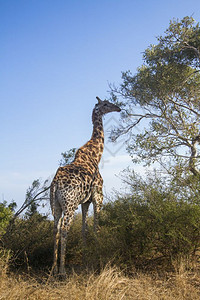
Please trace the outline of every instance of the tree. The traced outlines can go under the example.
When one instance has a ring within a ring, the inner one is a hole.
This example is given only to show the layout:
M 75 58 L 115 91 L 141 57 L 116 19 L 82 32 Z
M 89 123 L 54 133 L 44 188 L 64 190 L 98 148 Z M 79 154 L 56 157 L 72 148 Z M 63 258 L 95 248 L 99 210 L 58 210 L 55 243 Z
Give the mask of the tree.
M 144 62 L 135 75 L 128 71 L 122 73 L 122 83 L 119 87 L 111 86 L 111 94 L 113 101 L 121 102 L 123 107 L 122 120 L 120 126 L 113 133 L 114 139 L 123 134 L 128 134 L 129 138 L 128 149 L 133 158 L 134 162 L 142 162 L 147 165 L 157 161 L 171 174 L 181 176 L 185 178 L 190 174 L 194 177 L 199 179 L 200 175 L 199 163 L 200 125 L 200 32 L 199 22 L 197 25 L 192 17 L 186 17 L 181 20 L 172 20 L 164 35 L 157 38 L 157 45 L 150 45 L 145 51 L 143 55 Z
M 9 234 L 15 221 L 19 216 L 23 212 L 27 209 L 26 216 L 30 217 L 36 213 L 37 211 L 37 207 L 40 205 L 37 203 L 40 203 L 45 200 L 49 200 L 49 191 L 50 187 L 48 183 L 49 181 L 48 179 L 43 182 L 43 183 L 38 179 L 33 181 L 32 185 L 27 189 L 25 200 L 22 205 L 12 216 L 9 221 L 7 225 L 8 225 L 6 229 L 5 235 Z M 16 208 L 16 203 L 12 203 L 9 209 L 12 211 L 14 205 Z

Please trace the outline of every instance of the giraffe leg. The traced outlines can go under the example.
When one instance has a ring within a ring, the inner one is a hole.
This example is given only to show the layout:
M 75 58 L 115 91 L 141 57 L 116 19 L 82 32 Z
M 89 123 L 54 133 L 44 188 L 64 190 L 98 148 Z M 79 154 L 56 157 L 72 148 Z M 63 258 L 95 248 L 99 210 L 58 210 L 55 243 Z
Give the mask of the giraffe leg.
M 75 207 L 73 210 L 69 212 L 65 212 L 64 215 L 62 222 L 61 231 L 61 247 L 60 260 L 60 264 L 59 275 L 65 277 L 66 275 L 65 265 L 66 247 L 67 235 L 69 231 L 71 224 L 72 223 L 75 211 Z
M 94 231 L 96 234 L 98 230 L 99 220 L 99 214 L 102 206 L 103 200 L 103 194 L 100 190 L 99 192 L 94 192 L 93 195 L 93 200 L 94 216 Z
M 52 270 L 54 274 L 57 274 L 58 272 L 57 262 L 58 258 L 58 247 L 60 236 L 60 231 L 62 216 L 62 211 L 60 206 L 58 204 L 55 208 L 54 219 L 54 260 Z
M 86 202 L 81 204 L 82 212 L 82 236 L 84 245 L 86 245 L 86 241 L 87 225 L 87 216 L 90 203 L 89 201 Z

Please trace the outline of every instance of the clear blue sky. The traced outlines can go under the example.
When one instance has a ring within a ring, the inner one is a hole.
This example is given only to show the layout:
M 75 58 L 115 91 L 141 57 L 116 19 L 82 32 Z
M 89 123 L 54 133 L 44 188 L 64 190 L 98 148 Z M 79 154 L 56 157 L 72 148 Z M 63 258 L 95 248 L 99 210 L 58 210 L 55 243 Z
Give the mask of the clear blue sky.
M 77 0 L 53 0 L 0 0 L 0 39 L 1 43 L 0 52 L 0 138 L 1 142 L 0 157 L 0 202 L 4 199 L 9 202 L 13 199 L 19 204 L 23 202 L 26 190 L 33 180 L 40 177 L 44 179 L 53 174 L 56 170 L 61 157 L 60 153 L 74 147 L 79 147 L 89 139 L 92 131 L 91 114 L 97 94 L 101 99 L 108 96 L 108 82 L 120 83 L 121 72 L 129 69 L 134 73 L 142 61 L 142 52 L 152 43 L 156 42 L 155 37 L 163 33 L 168 26 L 170 19 L 193 15 L 196 20 L 200 21 L 200 0 L 170 0 L 166 1 L 154 0 L 103 0 L 99 1 Z M 123 149 L 114 157 L 105 149 L 102 171 L 105 181 L 105 188 L 109 190 L 119 184 L 114 175 L 129 164 L 129 160 Z M 105 121 L 109 120 L 108 116 Z

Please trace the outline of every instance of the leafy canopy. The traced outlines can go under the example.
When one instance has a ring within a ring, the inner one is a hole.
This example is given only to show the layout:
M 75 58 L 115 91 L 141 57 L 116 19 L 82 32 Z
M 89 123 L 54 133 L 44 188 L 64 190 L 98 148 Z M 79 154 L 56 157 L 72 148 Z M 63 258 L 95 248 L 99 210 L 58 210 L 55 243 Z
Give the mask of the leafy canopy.
M 149 164 L 158 160 L 166 169 L 170 165 L 176 166 L 177 170 L 191 171 L 193 175 L 200 175 L 198 167 L 198 147 L 200 140 L 199 128 L 200 124 L 200 72 L 200 30 L 199 23 L 195 23 L 194 19 L 190 17 L 185 17 L 181 21 L 175 20 L 171 21 L 169 27 L 165 32 L 164 35 L 157 38 L 157 45 L 150 45 L 145 51 L 143 55 L 144 64 L 138 68 L 137 73 L 134 75 L 129 71 L 122 73 L 122 83 L 119 87 L 111 86 L 111 94 L 113 101 L 121 102 L 123 109 L 121 124 L 114 132 L 114 139 L 123 134 L 128 134 L 128 148 L 130 153 L 133 157 L 135 162 L 141 162 Z

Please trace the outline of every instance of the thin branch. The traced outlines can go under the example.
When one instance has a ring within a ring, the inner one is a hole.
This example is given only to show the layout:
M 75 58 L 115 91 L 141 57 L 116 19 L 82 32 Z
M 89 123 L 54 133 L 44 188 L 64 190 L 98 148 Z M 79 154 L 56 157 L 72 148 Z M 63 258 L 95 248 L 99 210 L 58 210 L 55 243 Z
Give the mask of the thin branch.
M 194 51 L 198 59 L 200 59 L 200 54 L 198 50 L 198 49 L 193 46 L 190 45 L 186 42 L 184 42 L 184 46 L 183 49 L 189 49 Z
M 189 165 L 190 171 L 194 174 L 192 175 L 199 176 L 200 176 L 200 172 L 199 171 L 196 167 L 195 164 L 195 160 L 196 160 L 198 156 L 197 155 L 197 151 L 196 146 L 198 142 L 199 144 L 200 136 L 198 136 L 192 141 L 191 150 L 191 156 L 189 161 Z
M 200 114 L 196 111 L 190 106 L 190 103 L 188 103 L 188 106 L 185 105 L 177 102 L 175 101 L 170 97 L 169 99 L 168 97 L 168 101 L 172 103 L 176 106 L 178 106 L 190 111 L 191 112 L 192 112 L 198 116 L 199 118 L 200 116 Z
M 10 224 L 13 224 L 16 218 L 29 206 L 34 202 L 42 200 L 45 200 L 49 198 L 44 197 L 38 198 L 38 196 L 42 194 L 51 188 L 49 187 L 51 186 L 49 186 L 45 188 L 34 196 L 32 200 L 26 204 L 24 202 L 20 209 L 16 212 L 10 222 Z

